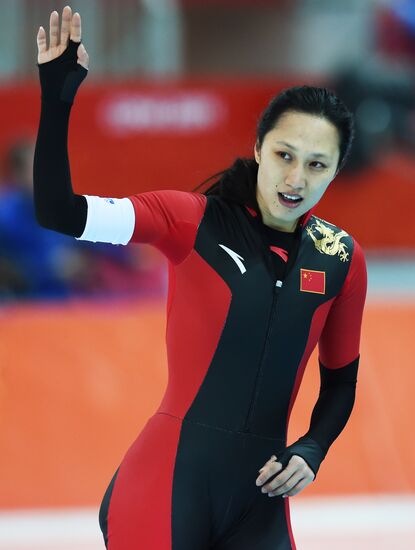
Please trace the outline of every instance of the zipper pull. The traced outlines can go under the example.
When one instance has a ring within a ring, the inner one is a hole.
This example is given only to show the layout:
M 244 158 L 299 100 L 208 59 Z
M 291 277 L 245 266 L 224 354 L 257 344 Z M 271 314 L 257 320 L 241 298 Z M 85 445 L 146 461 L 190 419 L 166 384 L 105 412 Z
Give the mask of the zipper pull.
M 277 280 L 275 284 L 275 292 L 278 293 L 279 293 L 280 290 L 282 286 L 283 282 L 281 280 Z

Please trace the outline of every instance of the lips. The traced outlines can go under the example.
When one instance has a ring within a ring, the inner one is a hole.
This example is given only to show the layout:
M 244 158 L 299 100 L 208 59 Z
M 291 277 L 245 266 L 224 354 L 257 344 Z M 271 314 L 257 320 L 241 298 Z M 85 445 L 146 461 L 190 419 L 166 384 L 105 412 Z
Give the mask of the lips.
M 286 200 L 282 194 L 283 193 L 278 192 L 278 197 L 280 204 L 288 208 L 293 209 L 297 208 L 302 202 L 303 201 L 303 197 L 302 196 L 300 200 L 295 201 L 291 201 L 287 199 Z

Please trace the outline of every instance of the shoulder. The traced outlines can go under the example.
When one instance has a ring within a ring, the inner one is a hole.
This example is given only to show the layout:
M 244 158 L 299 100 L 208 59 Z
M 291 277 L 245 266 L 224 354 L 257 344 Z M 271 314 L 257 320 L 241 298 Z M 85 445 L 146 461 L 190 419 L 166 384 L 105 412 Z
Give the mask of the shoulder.
M 342 262 L 349 262 L 354 255 L 365 258 L 362 248 L 356 239 L 348 231 L 332 222 L 317 216 L 312 215 L 306 225 L 305 230 L 312 239 L 315 244 L 330 250 L 332 254 L 338 253 Z
M 216 195 L 209 195 L 205 197 L 207 201 L 206 210 L 210 210 L 212 212 L 216 212 L 224 216 L 234 216 L 240 214 L 240 212 L 246 210 L 246 207 L 238 203 L 228 199 L 215 194 Z
M 207 202 L 205 196 L 199 193 L 174 190 L 159 190 L 140 193 L 128 197 L 132 203 L 135 211 L 136 219 L 148 219 L 149 222 L 156 220 L 159 222 L 173 223 L 199 223 L 204 214 Z
M 160 205 L 183 208 L 189 207 L 198 208 L 204 208 L 206 203 L 206 197 L 202 194 L 194 192 L 181 191 L 177 190 L 157 190 L 155 191 L 150 191 L 132 195 L 128 197 L 135 205 L 141 203 Z
M 332 222 L 322 218 L 315 215 L 312 215 L 308 221 L 307 226 L 313 226 L 314 229 L 318 231 L 322 234 L 329 236 L 330 235 L 336 235 L 341 233 L 344 238 L 348 237 L 352 239 L 351 235 L 344 229 L 337 225 Z
M 326 239 L 326 245 L 331 248 L 331 254 L 338 254 L 340 258 L 349 265 L 347 276 L 345 282 L 345 286 L 356 285 L 366 288 L 367 284 L 367 270 L 365 254 L 362 247 L 355 237 L 339 226 L 317 216 L 313 216 L 309 219 L 314 218 L 312 225 L 313 231 L 317 231 L 322 235 L 321 240 Z

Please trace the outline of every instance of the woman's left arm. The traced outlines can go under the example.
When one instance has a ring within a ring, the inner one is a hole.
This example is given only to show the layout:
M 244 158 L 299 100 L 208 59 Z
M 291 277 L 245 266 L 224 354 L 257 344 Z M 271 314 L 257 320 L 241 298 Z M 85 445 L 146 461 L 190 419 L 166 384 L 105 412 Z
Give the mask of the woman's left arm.
M 331 445 L 345 427 L 354 405 L 358 366 L 360 357 L 359 350 L 362 319 L 367 289 L 367 274 L 365 258 L 360 245 L 354 240 L 354 249 L 349 271 L 342 288 L 331 307 L 319 341 L 320 393 L 312 413 L 308 432 L 287 448 L 280 457 L 271 457 L 257 480 L 257 486 L 267 482 L 262 488 L 272 496 L 281 495 L 294 496 L 315 478 L 321 463 Z

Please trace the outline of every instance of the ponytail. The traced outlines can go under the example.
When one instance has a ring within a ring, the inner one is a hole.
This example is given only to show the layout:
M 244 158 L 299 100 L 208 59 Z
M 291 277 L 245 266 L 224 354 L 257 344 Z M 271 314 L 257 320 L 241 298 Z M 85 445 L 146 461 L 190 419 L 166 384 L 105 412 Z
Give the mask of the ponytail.
M 245 205 L 253 209 L 259 213 L 259 209 L 256 197 L 256 190 L 258 167 L 257 162 L 252 158 L 240 158 L 238 157 L 230 167 L 211 176 L 193 190 L 197 191 L 215 178 L 217 180 L 201 193 L 205 195 L 217 195 L 225 200 L 236 203 L 243 206 Z
M 340 153 L 338 165 L 338 171 L 343 167 L 349 155 L 354 135 L 354 123 L 353 116 L 344 103 L 332 92 L 326 88 L 320 88 L 309 86 L 295 86 L 284 90 L 272 99 L 260 117 L 257 126 L 255 142 L 259 151 L 267 133 L 275 128 L 281 116 L 287 112 L 305 113 L 325 118 L 337 128 L 340 140 Z M 242 205 L 248 206 L 259 213 L 259 208 L 256 198 L 256 191 L 258 166 L 254 158 L 237 158 L 230 168 L 213 175 L 196 187 L 193 191 L 197 191 L 206 184 L 214 180 L 213 184 L 201 193 L 205 195 L 218 195 L 224 199 Z

